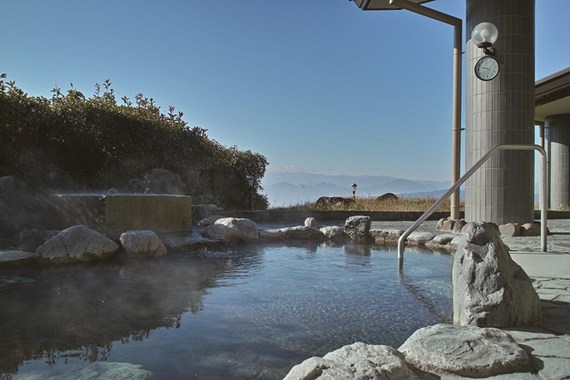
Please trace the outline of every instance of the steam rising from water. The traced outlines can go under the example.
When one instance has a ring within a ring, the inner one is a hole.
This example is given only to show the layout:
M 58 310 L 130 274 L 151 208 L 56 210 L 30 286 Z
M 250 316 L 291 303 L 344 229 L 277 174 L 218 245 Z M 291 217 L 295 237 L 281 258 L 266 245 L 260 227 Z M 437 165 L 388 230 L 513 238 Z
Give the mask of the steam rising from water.
M 244 246 L 234 251 L 205 252 L 199 255 L 169 255 L 163 259 L 141 261 L 116 258 L 110 262 L 35 269 L 1 270 L 0 293 L 0 324 L 3 328 L 3 340 L 0 346 L 0 372 L 21 374 L 46 367 L 45 360 L 54 368 L 65 371 L 66 365 L 84 365 L 88 362 L 101 360 L 139 364 L 158 378 L 174 377 L 190 373 L 217 378 L 253 378 L 262 373 L 264 378 L 282 378 L 292 365 L 310 356 L 318 355 L 356 341 L 398 346 L 418 327 L 450 320 L 450 257 L 408 252 L 406 277 L 402 283 L 397 279 L 395 253 L 375 250 L 359 250 L 321 246 L 316 247 Z

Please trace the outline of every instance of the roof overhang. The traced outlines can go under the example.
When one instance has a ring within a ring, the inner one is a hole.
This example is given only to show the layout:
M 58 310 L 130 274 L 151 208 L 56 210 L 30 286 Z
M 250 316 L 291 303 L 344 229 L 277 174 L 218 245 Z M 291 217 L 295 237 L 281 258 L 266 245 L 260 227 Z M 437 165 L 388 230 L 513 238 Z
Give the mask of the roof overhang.
M 349 0 L 354 2 L 357 6 L 363 10 L 398 10 L 402 8 L 395 6 L 390 4 L 390 0 Z M 420 4 L 435 0 L 409 0 L 411 3 Z
M 553 115 L 570 113 L 570 67 L 539 80 L 535 82 L 535 121 L 540 122 L 544 122 L 546 117 Z

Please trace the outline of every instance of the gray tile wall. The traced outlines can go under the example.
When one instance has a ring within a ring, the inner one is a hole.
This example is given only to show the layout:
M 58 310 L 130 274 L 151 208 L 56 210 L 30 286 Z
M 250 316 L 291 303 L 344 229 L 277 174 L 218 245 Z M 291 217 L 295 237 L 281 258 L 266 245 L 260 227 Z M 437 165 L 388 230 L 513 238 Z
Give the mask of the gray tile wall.
M 548 116 L 545 121 L 546 133 L 546 144 L 550 151 L 550 185 L 551 207 L 556 209 L 563 205 L 570 205 L 570 114 Z
M 498 144 L 534 144 L 534 0 L 466 0 L 466 13 L 466 168 L 470 168 L 481 156 Z M 468 221 L 490 221 L 500 224 L 511 222 L 527 222 L 533 220 L 534 164 L 532 152 L 520 152 L 505 151 L 496 153 L 466 184 L 465 216 Z M 471 32 L 476 25 L 484 21 L 492 22 L 498 28 L 499 36 L 494 46 L 500 65 L 500 73 L 494 80 L 487 82 L 479 80 L 474 73 L 475 62 L 485 54 L 471 40 Z

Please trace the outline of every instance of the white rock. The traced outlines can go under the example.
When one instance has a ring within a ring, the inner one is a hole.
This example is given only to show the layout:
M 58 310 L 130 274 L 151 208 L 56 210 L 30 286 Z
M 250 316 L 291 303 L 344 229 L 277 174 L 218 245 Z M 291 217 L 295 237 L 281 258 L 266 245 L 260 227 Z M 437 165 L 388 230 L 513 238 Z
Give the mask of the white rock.
M 459 245 L 461 242 L 463 238 L 461 235 L 458 235 L 452 239 L 449 244 L 450 247 L 456 249 Z
M 448 218 L 443 218 L 438 221 L 436 228 L 437 231 L 452 231 L 454 227 L 455 223 L 455 220 Z
M 541 318 L 541 311 L 540 300 L 528 276 L 520 266 L 511 259 L 508 249 L 502 241 L 495 226 L 488 223 L 473 223 L 462 236 L 463 237 L 455 254 L 452 277 L 453 285 L 453 318 L 454 324 L 484 326 L 505 327 L 529 324 Z
M 524 223 L 521 227 L 520 231 L 520 235 L 523 236 L 540 236 L 541 232 L 541 227 L 540 223 Z
M 456 220 L 452 230 L 452 232 L 458 234 L 462 232 L 463 227 L 467 224 L 465 220 L 463 219 L 460 219 Z
M 369 234 L 373 239 L 378 238 L 382 238 L 386 235 L 382 229 L 370 229 Z
M 344 228 L 347 236 L 352 240 L 358 242 L 367 242 L 371 239 L 369 233 L 371 225 L 371 221 L 370 217 L 366 216 L 352 216 L 346 219 Z
M 77 225 L 68 228 L 60 232 L 40 246 L 37 251 L 39 260 L 44 261 L 63 263 L 99 260 L 110 257 L 118 251 L 119 247 L 115 242 L 109 239 L 102 234 L 83 225 Z
M 517 223 L 508 223 L 506 224 L 500 225 L 499 228 L 500 233 L 502 236 L 515 237 L 520 235 L 520 225 Z
M 374 379 L 390 379 L 399 380 L 418 379 L 414 373 L 404 360 L 402 354 L 392 347 L 380 345 L 370 345 L 362 343 L 355 343 L 326 354 L 323 358 L 313 357 L 292 368 L 285 380 L 333 379 L 359 379 L 363 380 Z
M 231 229 L 226 226 L 222 224 L 214 224 L 208 226 L 202 231 L 202 235 L 209 238 L 223 241 L 225 243 L 229 243 L 231 238 Z
M 167 249 L 155 232 L 151 230 L 131 230 L 120 235 L 120 242 L 128 256 L 135 257 L 155 257 L 167 255 Z
M 341 363 L 337 363 L 323 359 L 319 357 L 312 357 L 293 367 L 283 380 L 312 380 L 320 378 L 323 379 L 347 379 L 351 377 L 352 373 L 348 365 L 345 365 Z
M 259 237 L 257 224 L 252 221 L 248 219 L 244 218 L 223 218 L 217 220 L 213 225 L 224 225 L 230 229 L 230 241 L 235 242 L 242 242 L 249 243 L 258 241 Z
M 389 238 L 394 239 L 398 239 L 404 232 L 404 230 L 398 229 L 386 229 L 382 232 Z
M 288 227 L 280 229 L 284 234 L 287 239 L 310 240 L 323 240 L 325 237 L 323 233 L 319 230 L 303 226 L 297 226 L 295 227 Z
M 408 242 L 414 243 L 420 245 L 427 243 L 427 242 L 432 240 L 435 236 L 435 234 L 429 232 L 415 231 L 410 234 L 407 238 Z
M 446 245 L 450 243 L 457 235 L 452 233 L 446 233 L 448 234 L 444 234 L 436 235 L 432 240 L 432 242 L 439 245 Z
M 307 227 L 311 228 L 318 229 L 321 227 L 320 223 L 318 223 L 316 219 L 312 217 L 307 217 L 304 222 L 304 226 Z
M 404 355 L 407 362 L 424 371 L 442 374 L 451 373 L 462 376 L 477 377 L 486 377 L 505 373 L 520 372 L 531 372 L 532 366 L 528 354 L 507 333 L 495 328 L 481 328 L 474 326 L 459 327 L 447 324 L 440 324 L 417 330 L 399 349 Z
M 344 228 L 339 226 L 328 226 L 320 228 L 320 232 L 321 232 L 329 239 L 333 241 L 341 241 L 345 239 L 346 237 L 344 230 Z
M 285 232 L 280 229 L 271 229 L 265 230 L 259 229 L 258 232 L 260 241 L 261 240 L 281 240 L 285 238 Z

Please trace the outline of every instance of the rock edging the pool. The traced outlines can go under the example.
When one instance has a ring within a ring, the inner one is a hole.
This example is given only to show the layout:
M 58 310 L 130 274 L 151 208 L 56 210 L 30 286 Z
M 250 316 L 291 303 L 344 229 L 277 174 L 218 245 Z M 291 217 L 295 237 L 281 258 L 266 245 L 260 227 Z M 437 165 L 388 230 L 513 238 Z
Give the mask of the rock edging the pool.
M 246 218 L 224 217 L 214 215 L 199 221 L 199 227 L 192 231 L 158 235 L 152 230 L 139 230 L 125 231 L 115 245 L 104 235 L 80 225 L 70 227 L 62 231 L 25 230 L 18 234 L 18 244 L 14 247 L 8 247 L 0 251 L 0 267 L 25 265 L 36 262 L 53 264 L 103 260 L 113 256 L 118 252 L 125 252 L 129 257 L 144 258 L 163 256 L 167 253 L 178 252 L 190 252 L 202 249 L 216 249 L 224 245 L 259 242 L 282 243 L 297 241 L 324 242 L 336 245 L 348 243 L 358 243 L 395 246 L 405 230 L 395 229 L 371 229 L 371 218 L 367 216 L 352 216 L 346 219 L 344 226 L 323 226 L 313 217 L 306 218 L 304 224 L 300 226 L 271 229 L 259 229 L 256 223 Z M 406 240 L 407 246 L 424 246 L 433 250 L 454 252 L 457 248 L 461 234 L 472 223 L 466 223 L 462 220 L 452 221 L 445 217 L 438 222 L 437 234 L 417 231 L 410 234 Z M 537 229 L 529 225 L 527 229 Z M 508 226 L 501 230 L 509 230 Z
M 339 244 L 348 242 L 368 244 L 389 245 L 395 245 L 405 230 L 395 229 L 371 229 L 372 219 L 368 216 L 352 216 L 346 219 L 344 226 L 322 226 L 312 217 L 306 218 L 302 226 L 287 227 L 271 229 L 263 229 L 257 228 L 257 237 L 252 231 L 254 222 L 245 218 L 221 217 L 214 216 L 201 220 L 199 225 L 203 226 L 202 236 L 229 244 L 258 242 L 283 242 L 294 240 L 327 241 Z M 460 234 L 444 233 L 437 235 L 433 233 L 415 231 L 407 237 L 406 244 L 412 246 L 425 246 L 429 248 L 440 249 L 451 251 L 455 250 L 459 241 Z
M 439 324 L 422 328 L 416 331 L 397 349 L 388 346 L 367 344 L 359 342 L 344 346 L 321 357 L 312 357 L 293 367 L 287 375 L 285 380 L 346 379 L 391 379 L 478 378 L 505 375 L 513 379 L 533 377 L 541 368 L 535 368 L 536 358 L 532 356 L 533 347 L 519 346 L 513 337 L 499 328 L 526 326 L 541 319 L 540 300 L 524 270 L 510 258 L 508 247 L 501 240 L 497 226 L 490 223 L 473 223 L 466 228 L 454 258 L 453 273 L 453 292 L 454 324 Z
M 267 242 L 285 242 L 289 240 L 329 241 L 333 243 L 340 244 L 347 242 L 383 245 L 397 245 L 398 240 L 403 233 L 404 229 L 377 229 L 371 228 L 372 219 L 368 216 L 352 216 L 346 219 L 343 227 L 339 226 L 323 226 L 313 217 L 306 218 L 303 226 L 299 226 L 270 229 L 262 229 L 258 228 L 255 234 L 256 226 L 254 222 L 246 218 L 224 217 L 214 215 L 200 221 L 199 225 L 205 227 L 201 233 L 204 237 L 220 241 L 225 244 L 236 243 L 247 243 L 260 241 Z M 438 223 L 438 235 L 430 232 L 414 231 L 406 238 L 406 246 L 424 246 L 431 249 L 453 252 L 457 249 L 461 236 L 474 222 L 468 223 L 461 219 L 456 221 L 448 218 L 443 218 Z M 537 231 L 537 223 L 526 224 L 524 236 L 528 236 Z M 498 231 L 503 231 L 509 227 L 495 225 Z
M 403 345 L 396 349 L 389 346 L 367 344 L 360 342 L 344 346 L 321 357 L 312 357 L 293 367 L 284 380 L 336 379 L 403 379 L 442 378 L 439 376 L 476 377 L 486 377 L 509 373 L 526 373 L 532 371 L 531 361 L 526 351 L 520 347 L 510 335 L 497 328 L 481 328 L 473 326 L 461 327 L 448 324 L 438 324 L 417 330 Z

